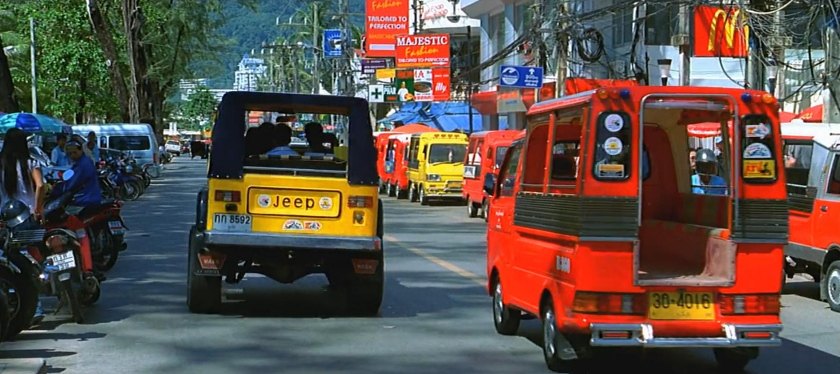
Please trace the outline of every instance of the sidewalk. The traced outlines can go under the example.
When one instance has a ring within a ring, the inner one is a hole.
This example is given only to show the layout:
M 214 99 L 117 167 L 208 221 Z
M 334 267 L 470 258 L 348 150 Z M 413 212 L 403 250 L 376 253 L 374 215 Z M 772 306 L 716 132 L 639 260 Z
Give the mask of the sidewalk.
M 19 359 L 0 359 L 0 374 L 35 374 L 46 373 L 47 371 L 46 361 L 44 359 L 36 358 L 27 358 L 25 359 L 21 358 Z

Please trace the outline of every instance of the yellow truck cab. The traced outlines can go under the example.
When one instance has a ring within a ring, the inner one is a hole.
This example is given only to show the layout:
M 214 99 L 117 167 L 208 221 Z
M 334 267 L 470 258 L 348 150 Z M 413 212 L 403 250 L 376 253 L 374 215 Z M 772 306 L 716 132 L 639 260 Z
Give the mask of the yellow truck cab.
M 411 202 L 419 201 L 423 205 L 428 205 L 430 199 L 448 199 L 462 201 L 463 171 L 464 167 L 463 162 L 468 142 L 468 135 L 460 133 L 435 132 L 413 134 L 410 141 L 408 150 L 409 154 L 408 172 L 409 186 L 408 197 Z

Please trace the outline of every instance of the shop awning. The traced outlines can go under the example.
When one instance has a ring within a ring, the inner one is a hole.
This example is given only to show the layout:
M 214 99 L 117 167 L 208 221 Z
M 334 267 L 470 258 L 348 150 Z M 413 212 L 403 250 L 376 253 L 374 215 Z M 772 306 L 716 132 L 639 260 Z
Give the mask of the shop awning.
M 805 122 L 814 123 L 818 123 L 823 122 L 823 114 L 824 104 L 819 104 L 806 109 L 795 116 L 795 119 L 799 119 Z
M 605 87 L 626 87 L 637 86 L 638 82 L 634 80 L 604 79 L 576 78 L 568 78 L 565 82 L 565 94 L 570 95 L 595 89 Z M 472 95 L 471 103 L 481 114 L 490 115 L 498 114 L 498 110 L 497 103 L 499 99 L 498 85 L 494 91 L 483 91 Z M 544 101 L 555 97 L 555 82 L 546 82 L 540 90 L 540 98 Z M 520 89 L 522 101 L 526 109 L 531 107 L 535 102 L 535 89 Z

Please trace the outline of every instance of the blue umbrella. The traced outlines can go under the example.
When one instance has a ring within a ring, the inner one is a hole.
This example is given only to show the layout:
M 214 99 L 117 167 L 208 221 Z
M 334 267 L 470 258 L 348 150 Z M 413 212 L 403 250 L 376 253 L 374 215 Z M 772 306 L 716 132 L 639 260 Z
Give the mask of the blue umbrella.
M 70 127 L 59 119 L 44 115 L 29 113 L 11 113 L 0 116 L 0 134 L 5 134 L 10 128 L 17 128 L 25 132 L 32 133 L 55 133 L 66 132 Z

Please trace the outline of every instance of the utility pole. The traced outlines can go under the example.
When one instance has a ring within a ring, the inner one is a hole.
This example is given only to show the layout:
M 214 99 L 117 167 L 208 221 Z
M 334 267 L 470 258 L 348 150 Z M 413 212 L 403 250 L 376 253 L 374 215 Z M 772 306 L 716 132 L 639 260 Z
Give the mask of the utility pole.
M 31 61 L 31 77 L 32 113 L 37 113 L 37 88 L 36 65 L 36 51 L 35 28 L 35 22 L 34 18 L 30 18 L 30 33 L 31 43 L 30 47 Z M 1 50 L 0 53 L 4 53 Z
M 737 21 L 739 30 L 741 31 L 744 38 L 743 42 L 747 52 L 747 58 L 745 59 L 744 76 L 744 88 L 747 89 L 751 88 L 751 83 L 755 70 L 755 58 L 754 52 L 749 45 L 749 41 L 746 36 L 745 28 L 747 24 L 746 19 L 746 9 L 744 0 L 739 0 L 738 5 L 739 14 Z
M 341 62 L 343 78 L 341 79 L 343 87 L 342 94 L 346 96 L 355 96 L 355 89 L 353 79 L 353 67 L 352 62 L 354 55 L 354 50 L 348 20 L 348 0 L 339 0 L 339 13 L 341 28 L 343 35 L 342 52 L 344 55 Z
M 318 4 L 317 2 L 313 2 L 313 20 L 312 43 L 312 49 L 314 64 L 313 62 L 312 83 L 312 94 L 318 94 L 320 91 L 319 62 L 320 59 L 318 47 L 318 42 L 320 38 Z
M 690 68 L 691 54 L 690 45 L 691 25 L 690 25 L 692 13 L 691 12 L 692 7 L 688 4 L 680 5 L 679 16 L 679 28 L 678 35 L 675 35 L 677 40 L 672 40 L 672 44 L 679 46 L 681 60 L 680 85 L 685 86 L 690 86 Z M 647 16 L 647 5 L 645 11 Z
M 568 0 L 558 0 L 556 12 L 558 19 L 558 29 L 555 33 L 555 37 L 554 56 L 556 56 L 556 77 L 555 98 L 561 97 L 565 95 L 565 83 L 567 75 L 568 65 L 568 35 L 567 30 L 568 24 L 567 20 L 568 16 L 567 10 Z
M 823 109 L 823 121 L 829 123 L 840 123 L 840 80 L 835 78 L 840 70 L 840 38 L 835 28 L 831 27 L 826 27 L 825 35 L 826 39 L 825 58 L 826 64 L 824 72 Z

